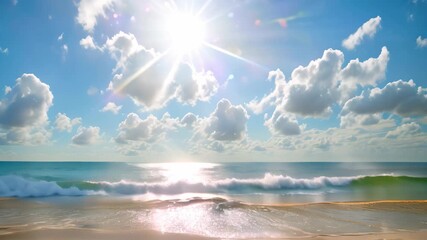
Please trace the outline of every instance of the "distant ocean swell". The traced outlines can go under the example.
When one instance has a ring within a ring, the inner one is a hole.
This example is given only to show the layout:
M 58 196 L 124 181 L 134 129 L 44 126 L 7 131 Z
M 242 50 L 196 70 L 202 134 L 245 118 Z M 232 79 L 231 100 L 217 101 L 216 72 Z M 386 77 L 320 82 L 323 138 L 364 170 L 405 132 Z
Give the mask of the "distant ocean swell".
M 238 179 L 234 178 L 230 178 L 206 182 L 179 181 L 173 182 L 132 182 L 124 180 L 117 182 L 100 181 L 96 182 L 92 181 L 48 181 L 33 179 L 29 179 L 14 175 L 0 176 L 0 197 L 33 197 L 66 196 L 105 195 L 111 194 L 128 195 L 133 195 L 149 193 L 169 195 L 187 193 L 213 193 L 218 194 L 225 193 L 269 193 L 298 190 L 306 190 L 306 191 L 338 188 L 351 189 L 379 187 L 422 185 L 427 187 L 427 178 L 423 177 L 398 176 L 390 175 L 361 176 L 343 177 L 326 177 L 324 176 L 306 179 L 304 178 L 293 178 L 289 176 L 277 175 L 266 173 L 263 178 Z

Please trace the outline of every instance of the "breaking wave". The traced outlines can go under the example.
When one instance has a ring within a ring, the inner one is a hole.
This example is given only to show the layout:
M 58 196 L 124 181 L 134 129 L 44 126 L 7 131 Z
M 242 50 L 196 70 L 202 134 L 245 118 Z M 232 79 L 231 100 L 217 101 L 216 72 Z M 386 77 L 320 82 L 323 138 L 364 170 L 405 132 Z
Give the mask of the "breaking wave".
M 109 182 L 105 181 L 95 182 L 90 182 L 94 188 L 116 193 L 129 195 L 130 194 L 143 194 L 147 193 L 162 194 L 200 193 L 239 193 L 262 192 L 267 192 L 285 190 L 309 190 L 320 189 L 328 187 L 341 187 L 349 184 L 359 177 L 319 177 L 308 179 L 293 178 L 289 176 L 277 175 L 266 173 L 263 178 L 243 179 L 231 178 L 213 181 L 200 182 L 182 181 L 154 183 L 144 182 L 140 183 L 127 181 L 123 180 L 118 182 Z
M 230 178 L 212 181 L 191 181 L 185 180 L 170 182 L 135 182 L 123 180 L 118 182 L 98 181 L 49 181 L 26 179 L 22 177 L 13 175 L 5 176 L 0 176 L 0 197 L 37 197 L 60 196 L 74 196 L 107 194 L 134 195 L 150 193 L 155 194 L 170 195 L 188 193 L 211 193 L 215 194 L 226 193 L 259 193 L 295 191 L 304 191 L 343 188 L 360 188 L 384 186 L 402 186 L 418 184 L 427 185 L 427 178 L 417 177 L 385 175 L 365 176 L 337 177 L 294 178 L 289 176 L 277 175 L 266 173 L 263 178 L 250 178 L 246 179 Z
M 100 192 L 96 192 L 92 190 L 82 190 L 75 186 L 64 188 L 60 186 L 55 182 L 52 182 L 40 180 L 32 180 L 26 179 L 20 176 L 10 175 L 5 176 L 0 176 L 0 197 L 37 197 L 60 196 L 79 196 L 97 194 L 103 194 Z

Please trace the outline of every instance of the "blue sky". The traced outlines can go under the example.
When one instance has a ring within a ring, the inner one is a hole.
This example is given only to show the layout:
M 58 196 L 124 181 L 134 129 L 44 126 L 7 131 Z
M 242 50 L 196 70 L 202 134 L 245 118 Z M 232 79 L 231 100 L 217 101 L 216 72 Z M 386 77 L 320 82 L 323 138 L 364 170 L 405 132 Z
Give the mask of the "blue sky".
M 95 1 L 34 1 L 6 0 L 0 2 L 0 77 L 2 90 L 0 94 L 0 160 L 197 161 L 425 161 L 427 154 L 427 72 L 425 68 L 427 53 L 427 1 L 410 1 L 152 1 L 109 0 Z

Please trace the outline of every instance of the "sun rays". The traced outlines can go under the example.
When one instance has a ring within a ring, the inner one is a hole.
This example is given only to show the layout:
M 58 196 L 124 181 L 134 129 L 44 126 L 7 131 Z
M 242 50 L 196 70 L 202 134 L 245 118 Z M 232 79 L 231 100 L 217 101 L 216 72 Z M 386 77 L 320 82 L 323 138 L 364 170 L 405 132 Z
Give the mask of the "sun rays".
M 164 85 L 174 80 L 179 63 L 185 62 L 195 67 L 195 65 L 204 67 L 203 60 L 207 51 L 200 51 L 203 49 L 211 49 L 243 62 L 262 69 L 266 69 L 265 67 L 240 55 L 233 53 L 213 43 L 208 37 L 208 25 L 213 23 L 214 19 L 204 20 L 203 16 L 212 1 L 208 0 L 199 9 L 194 9 L 194 2 L 189 6 L 179 7 L 175 1 L 168 1 L 163 5 L 153 2 L 156 7 L 156 12 L 160 17 L 159 23 L 160 33 L 159 38 L 166 39 L 168 44 L 167 49 L 143 65 L 136 71 L 128 77 L 120 82 L 115 88 L 115 92 L 119 93 L 131 83 L 141 76 L 154 65 L 166 56 L 172 56 L 174 59 L 169 69 L 164 71 L 168 73 L 164 81 Z M 199 69 L 203 71 L 206 69 Z

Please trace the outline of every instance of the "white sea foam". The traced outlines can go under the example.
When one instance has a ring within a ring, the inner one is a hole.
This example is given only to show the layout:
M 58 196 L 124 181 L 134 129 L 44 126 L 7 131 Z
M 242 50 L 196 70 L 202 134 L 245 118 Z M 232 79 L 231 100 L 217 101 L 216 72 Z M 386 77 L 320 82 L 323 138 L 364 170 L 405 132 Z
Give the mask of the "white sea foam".
M 0 176 L 0 197 L 36 197 L 59 196 L 76 196 L 100 194 L 111 193 L 109 194 L 132 195 L 145 194 L 149 193 L 163 195 L 173 195 L 189 193 L 225 194 L 230 193 L 262 193 L 274 191 L 291 191 L 322 190 L 340 187 L 344 187 L 350 184 L 353 180 L 365 177 L 366 176 L 340 177 L 326 177 L 324 176 L 312 178 L 294 178 L 289 176 L 277 175 L 266 173 L 263 178 L 250 178 L 246 179 L 230 178 L 211 181 L 205 180 L 206 181 L 184 179 L 176 181 L 150 182 L 135 182 L 123 180 L 117 182 L 101 181 L 85 181 L 91 185 L 81 184 L 82 190 L 75 186 L 67 188 L 63 188 L 55 182 L 51 182 L 39 180 L 32 180 L 17 176 L 12 175 L 4 176 Z
M 56 182 L 52 182 L 37 180 L 32 180 L 26 179 L 22 177 L 13 175 L 8 175 L 6 176 L 0 176 L 0 197 L 36 197 L 59 196 L 78 196 L 95 194 L 98 193 L 93 191 L 87 190 L 81 190 L 76 187 L 64 188 L 60 187 Z M 102 192 L 98 192 L 99 195 Z
M 130 195 L 135 194 L 143 194 L 147 193 L 162 194 L 200 193 L 208 193 L 255 192 L 259 191 L 263 192 L 279 190 L 313 190 L 331 187 L 340 187 L 348 185 L 354 180 L 364 176 L 346 177 L 327 177 L 323 176 L 308 179 L 304 178 L 293 178 L 289 176 L 277 175 L 266 173 L 263 178 L 256 178 L 244 179 L 230 178 L 213 181 L 190 181 L 186 180 L 150 183 L 148 182 L 133 182 L 124 180 L 117 182 L 109 182 L 105 181 L 97 182 L 89 182 L 98 185 L 107 192 Z

